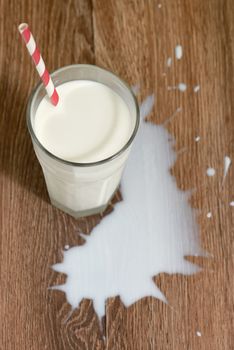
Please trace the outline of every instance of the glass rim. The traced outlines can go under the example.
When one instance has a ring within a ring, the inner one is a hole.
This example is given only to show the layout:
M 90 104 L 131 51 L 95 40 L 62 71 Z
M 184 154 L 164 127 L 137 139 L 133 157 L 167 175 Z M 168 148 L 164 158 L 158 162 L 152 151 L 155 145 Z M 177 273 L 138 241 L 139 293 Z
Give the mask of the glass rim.
M 107 73 L 115 79 L 119 80 L 129 92 L 133 100 L 135 106 L 136 118 L 135 125 L 130 137 L 129 138 L 122 148 L 112 155 L 106 158 L 93 162 L 84 162 L 82 163 L 70 161 L 59 157 L 47 150 L 39 140 L 36 135 L 33 129 L 31 121 L 31 111 L 35 96 L 37 91 L 44 85 L 40 81 L 32 91 L 29 98 L 27 105 L 26 115 L 27 121 L 27 126 L 30 134 L 32 138 L 40 148 L 44 152 L 50 157 L 59 162 L 68 165 L 78 167 L 90 167 L 100 165 L 111 161 L 116 158 L 120 155 L 130 146 L 134 139 L 137 133 L 139 127 L 140 121 L 140 115 L 139 106 L 136 97 L 130 87 L 126 82 L 110 71 L 106 69 L 101 68 L 95 65 L 87 64 L 71 64 L 73 65 L 68 65 L 60 68 L 52 72 L 51 75 L 52 79 L 55 74 L 63 71 L 73 67 L 87 67 L 87 68 L 91 67 L 103 72 Z

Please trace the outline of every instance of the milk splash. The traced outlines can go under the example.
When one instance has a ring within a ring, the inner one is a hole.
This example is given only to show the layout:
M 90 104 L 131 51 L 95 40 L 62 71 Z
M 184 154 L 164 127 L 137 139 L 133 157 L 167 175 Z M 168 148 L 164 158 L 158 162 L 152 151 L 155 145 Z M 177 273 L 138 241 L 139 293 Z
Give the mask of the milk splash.
M 186 91 L 187 87 L 188 86 L 184 83 L 180 83 L 176 86 L 168 86 L 168 90 L 175 90 L 177 89 L 182 92 Z
M 172 58 L 170 56 L 167 60 L 167 66 L 170 67 L 172 63 Z
M 226 177 L 231 164 L 231 158 L 229 156 L 225 156 L 224 159 L 224 168 L 223 183 Z
M 183 54 L 183 49 L 181 45 L 177 45 L 175 48 L 175 55 L 177 60 L 180 60 L 182 58 Z
M 52 288 L 65 292 L 68 303 L 75 310 L 83 298 L 92 299 L 95 309 L 100 319 L 105 313 L 105 302 L 108 298 L 118 296 L 127 307 L 146 296 L 152 296 L 166 302 L 166 298 L 154 283 L 153 277 L 162 272 L 169 273 L 193 274 L 199 270 L 197 266 L 184 259 L 185 255 L 202 255 L 198 240 L 198 228 L 195 212 L 188 203 L 190 193 L 181 191 L 177 188 L 175 178 L 169 173 L 176 160 L 176 155 L 173 149 L 175 142 L 163 125 L 158 126 L 142 120 L 121 184 L 123 200 L 116 204 L 112 213 L 102 219 L 99 225 L 94 228 L 90 236 L 81 235 L 87 240 L 84 245 L 70 248 L 64 252 L 63 262 L 54 265 L 53 269 L 67 275 L 66 283 Z M 142 119 L 150 112 L 154 101 L 154 96 L 150 95 L 141 106 L 141 113 Z
M 216 172 L 214 168 L 210 167 L 209 167 L 206 172 L 207 174 L 207 176 L 211 177 L 215 175 Z

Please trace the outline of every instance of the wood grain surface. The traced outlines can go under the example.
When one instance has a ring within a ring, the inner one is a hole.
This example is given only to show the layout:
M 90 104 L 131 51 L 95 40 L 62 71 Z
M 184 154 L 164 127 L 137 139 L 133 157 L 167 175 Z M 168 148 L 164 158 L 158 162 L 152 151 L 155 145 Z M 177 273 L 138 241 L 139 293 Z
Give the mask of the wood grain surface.
M 234 199 L 234 170 L 232 166 L 222 187 L 223 157 L 228 154 L 234 161 L 234 0 L 107 0 L 0 0 L 0 201 L 1 205 L 0 228 L 0 268 L 1 274 L 0 293 L 0 350 L 78 349 L 139 350 L 179 349 L 192 350 L 234 350 L 234 278 L 234 210 L 228 203 Z M 103 321 L 104 339 L 101 334 L 91 300 L 84 300 L 69 320 L 65 322 L 70 309 L 63 293 L 52 291 L 47 287 L 63 282 L 65 277 L 51 270 L 50 266 L 62 259 L 62 249 L 65 244 L 73 245 L 82 244 L 81 231 L 92 235 L 91 229 L 101 220 L 100 216 L 76 220 L 50 206 L 41 170 L 34 154 L 29 135 L 26 128 L 25 113 L 27 100 L 32 89 L 39 80 L 17 31 L 18 24 L 25 21 L 30 24 L 50 71 L 71 63 L 93 63 L 112 70 L 132 84 L 140 83 L 141 87 L 141 99 L 154 91 L 157 101 L 150 119 L 157 123 L 165 121 L 180 106 L 183 111 L 166 126 L 177 139 L 176 150 L 182 150 L 172 171 L 180 188 L 185 189 L 196 188 L 191 199 L 192 206 L 198 208 L 202 246 L 212 254 L 209 259 L 187 257 L 205 268 L 195 276 L 172 275 L 162 274 L 154 278 L 170 302 L 168 306 L 153 298 L 145 298 L 126 309 L 118 297 L 109 299 L 106 304 L 106 316 Z M 167 70 L 166 61 L 178 43 L 184 47 L 184 58 Z M 167 85 L 175 85 L 179 81 L 188 83 L 188 90 L 184 93 L 167 90 Z M 218 170 L 215 177 L 207 179 L 206 170 L 209 165 Z M 200 93 L 194 94 L 192 87 L 197 84 L 201 85 Z M 212 211 L 213 216 L 211 220 L 206 219 L 207 211 Z M 200 143 L 193 142 L 196 135 L 201 137 Z M 201 331 L 201 337 L 197 336 L 196 331 Z

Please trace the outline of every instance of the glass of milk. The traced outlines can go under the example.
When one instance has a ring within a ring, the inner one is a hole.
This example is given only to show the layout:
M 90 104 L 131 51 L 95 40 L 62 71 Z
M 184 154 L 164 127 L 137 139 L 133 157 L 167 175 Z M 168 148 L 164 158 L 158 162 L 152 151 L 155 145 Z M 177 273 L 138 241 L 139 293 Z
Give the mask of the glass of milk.
M 35 152 L 42 168 L 51 202 L 53 205 L 76 218 L 103 212 L 117 189 L 119 185 L 122 173 L 133 141 L 139 127 L 139 109 L 136 99 L 128 85 L 115 75 L 108 71 L 93 65 L 70 65 L 53 72 L 52 76 L 60 98 L 57 107 L 53 106 L 49 100 L 42 84 L 38 85 L 31 95 L 27 108 L 27 124 L 32 140 Z

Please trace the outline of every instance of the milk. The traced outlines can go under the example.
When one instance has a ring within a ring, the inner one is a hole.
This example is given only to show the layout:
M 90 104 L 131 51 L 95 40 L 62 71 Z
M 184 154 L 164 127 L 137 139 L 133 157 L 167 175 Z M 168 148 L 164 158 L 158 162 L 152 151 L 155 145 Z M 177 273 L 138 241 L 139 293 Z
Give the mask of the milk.
M 60 103 L 55 108 L 46 97 L 42 100 L 36 112 L 34 128 L 36 134 L 39 140 L 45 148 L 58 157 L 69 161 L 81 163 L 94 162 L 100 161 L 113 155 L 119 151 L 127 142 L 134 127 L 128 107 L 120 96 L 108 87 L 100 83 L 84 80 L 76 80 L 60 85 L 57 89 L 60 99 Z
M 99 212 L 104 210 L 119 184 L 123 169 L 130 149 L 130 145 L 122 152 L 116 155 L 127 144 L 133 133 L 136 123 L 128 106 L 120 95 L 109 87 L 101 83 L 88 80 L 74 80 L 62 84 L 56 87 L 61 100 L 55 108 L 46 96 L 42 99 L 37 108 L 32 126 L 37 139 L 43 147 L 34 142 L 35 151 L 43 170 L 49 194 L 52 204 L 76 217 Z M 50 152 L 49 155 L 44 149 Z M 113 157 L 108 161 L 104 160 Z

